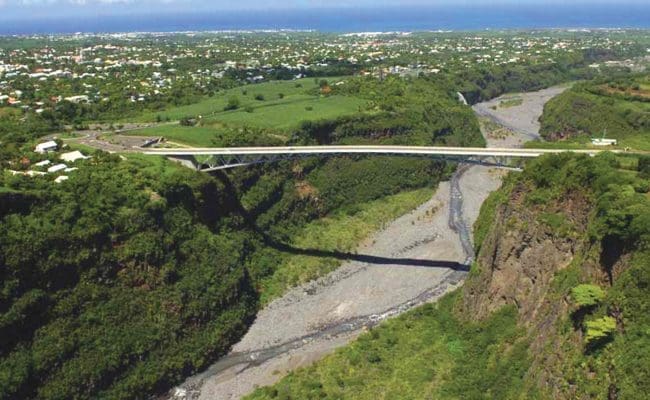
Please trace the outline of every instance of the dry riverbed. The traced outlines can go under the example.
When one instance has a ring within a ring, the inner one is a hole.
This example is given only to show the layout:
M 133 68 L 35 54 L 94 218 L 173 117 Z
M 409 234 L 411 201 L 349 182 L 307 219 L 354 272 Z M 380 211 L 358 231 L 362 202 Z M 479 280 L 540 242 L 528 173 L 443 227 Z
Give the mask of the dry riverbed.
M 204 399 L 227 400 L 238 399 L 259 387 L 273 384 L 288 372 L 296 368 L 308 365 L 348 343 L 369 327 L 423 303 L 433 301 L 461 284 L 468 270 L 460 265 L 467 260 L 457 233 L 450 225 L 450 184 L 444 181 L 430 200 L 410 213 L 397 219 L 358 248 L 357 253 L 365 256 L 362 261 L 348 261 L 335 271 L 309 284 L 295 288 L 260 311 L 256 320 L 242 340 L 232 348 L 232 352 L 202 373 L 192 377 L 171 392 L 169 397 L 179 399 Z M 499 99 L 474 106 L 476 112 L 498 122 L 503 121 L 513 132 L 505 138 L 489 140 L 489 147 L 515 147 L 536 136 L 539 128 L 537 121 L 546 101 L 564 89 L 552 88 L 544 91 L 521 95 L 523 105 L 494 110 L 492 106 L 500 103 Z M 468 227 L 472 226 L 486 197 L 500 185 L 503 172 L 487 167 L 473 166 L 459 176 L 461 218 Z
M 515 133 L 505 138 L 497 139 L 488 138 L 488 147 L 521 147 L 525 141 L 540 139 L 539 132 L 540 127 L 539 118 L 542 115 L 544 104 L 554 97 L 565 91 L 569 86 L 564 85 L 549 88 L 534 92 L 504 95 L 486 102 L 476 104 L 472 107 L 477 115 L 487 118 Z M 501 102 L 507 102 L 513 98 L 520 99 L 522 103 L 512 106 L 503 107 Z

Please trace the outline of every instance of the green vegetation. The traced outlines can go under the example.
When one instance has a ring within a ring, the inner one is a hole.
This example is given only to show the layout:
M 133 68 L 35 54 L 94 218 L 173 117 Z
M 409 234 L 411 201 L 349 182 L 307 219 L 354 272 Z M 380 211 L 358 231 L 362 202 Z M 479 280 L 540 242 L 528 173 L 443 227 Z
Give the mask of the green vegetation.
M 519 106 L 523 104 L 523 99 L 521 98 L 511 98 L 513 99 L 508 99 L 500 101 L 499 106 L 501 108 L 507 108 Z
M 255 85 L 263 91 L 265 99 L 274 99 L 279 91 L 290 93 L 278 100 L 256 101 L 251 93 L 250 99 L 242 102 L 244 109 L 221 111 L 222 96 L 211 99 L 212 106 L 219 108 L 209 115 L 203 114 L 198 127 L 187 127 L 164 125 L 130 132 L 135 135 L 163 136 L 172 141 L 190 145 L 209 146 L 261 145 L 335 143 L 347 144 L 365 142 L 388 144 L 484 146 L 484 141 L 475 118 L 469 108 L 458 103 L 452 91 L 431 79 L 402 79 L 391 77 L 381 82 L 372 78 L 350 78 L 334 88 L 329 95 L 321 96 L 314 80 L 302 80 L 299 88 L 290 86 L 291 82 L 277 82 Z M 190 111 L 186 106 L 178 110 L 169 110 L 171 114 L 185 115 Z M 206 107 L 200 102 L 196 107 Z
M 604 79 L 600 79 L 575 85 L 570 89 L 548 102 L 541 118 L 541 133 L 548 141 L 565 140 L 582 143 L 589 142 L 589 138 L 601 138 L 604 134 L 608 138 L 617 139 L 619 148 L 628 147 L 641 150 L 650 150 L 650 97 L 634 93 L 645 93 L 641 91 L 634 91 L 630 88 L 637 85 L 629 82 L 644 81 L 648 79 L 647 75 L 614 79 L 608 82 Z
M 473 227 L 473 235 L 475 251 L 478 254 L 485 239 L 490 231 L 493 227 L 493 221 L 495 220 L 498 207 L 507 202 L 516 180 L 514 175 L 509 175 L 505 177 L 500 190 L 492 192 L 482 204 L 479 215 Z
M 165 160 L 129 154 L 124 159 L 96 152 L 91 159 L 81 162 L 68 181 L 55 185 L 53 176 L 34 178 L 1 174 L 0 231 L 0 398 L 141 398 L 166 389 L 215 360 L 242 336 L 259 307 L 291 286 L 330 271 L 361 240 L 384 223 L 427 199 L 432 188 L 451 171 L 443 162 L 395 157 L 344 157 L 284 162 L 216 174 L 215 178 L 185 170 Z M 336 141 L 439 143 L 476 143 L 481 139 L 469 108 L 459 105 L 454 97 L 428 80 L 387 80 L 383 83 L 360 80 L 355 89 L 361 98 L 371 96 L 370 90 L 388 90 L 377 112 L 352 117 L 301 124 L 290 140 L 296 143 L 326 143 Z M 200 126 L 160 126 L 182 137 L 197 131 L 192 140 L 202 144 L 209 130 Z M 260 131 L 278 141 L 267 132 L 244 127 L 237 131 L 237 140 L 258 141 Z M 32 162 L 57 155 L 39 156 L 30 152 L 32 144 L 28 142 L 7 155 L 13 157 L 24 148 Z M 420 121 L 429 104 L 446 107 L 426 121 Z M 423 92 L 429 96 L 411 104 L 405 103 Z M 216 133 L 212 140 L 233 140 L 235 136 L 221 137 Z
M 462 299 L 471 299 L 490 281 L 492 272 L 479 265 L 473 267 L 470 280 L 463 289 L 445 297 L 436 305 L 426 305 L 374 328 L 351 344 L 312 366 L 293 372 L 272 387 L 258 389 L 247 399 L 306 399 L 329 398 L 353 399 L 396 398 L 476 399 L 549 398 L 606 398 L 612 392 L 621 399 L 634 399 L 650 390 L 650 342 L 647 333 L 650 328 L 650 225 L 650 183 L 636 173 L 621 175 L 617 158 L 610 154 L 593 157 L 564 155 L 542 157 L 529 163 L 522 174 L 510 175 L 499 192 L 491 196 L 483 207 L 476 226 L 477 246 L 483 254 L 494 249 L 482 249 L 482 241 L 489 230 L 504 222 L 500 213 L 506 208 L 524 207 L 548 214 L 554 203 L 588 199 L 588 229 L 572 239 L 579 247 L 571 265 L 560 270 L 539 299 L 536 315 L 525 317 L 511 305 L 499 307 L 480 320 Z M 579 316 L 560 306 L 569 295 L 580 308 Z M 549 217 L 551 225 L 543 229 L 556 229 L 557 218 Z M 598 276 L 606 277 L 597 284 L 593 280 Z
M 209 365 L 240 339 L 261 305 L 283 293 L 287 288 L 331 270 L 363 238 L 389 220 L 422 202 L 452 169 L 442 162 L 394 157 L 342 157 L 282 162 L 207 176 L 184 170 L 166 160 L 135 155 L 112 156 L 100 152 L 80 163 L 68 181 L 55 185 L 56 174 L 31 178 L 2 171 L 0 179 L 0 399 L 150 398 Z M 58 156 L 33 154 L 34 142 L 44 134 L 86 129 L 93 121 L 160 122 L 155 128 L 133 132 L 167 137 L 170 141 L 198 146 L 355 143 L 484 146 L 473 112 L 456 99 L 459 89 L 471 103 L 507 92 L 530 90 L 597 74 L 584 66 L 597 60 L 646 54 L 644 40 L 621 40 L 613 47 L 599 34 L 508 35 L 506 42 L 489 32 L 478 39 L 457 34 L 422 33 L 400 37 L 396 46 L 383 46 L 384 55 L 367 58 L 364 38 L 302 33 L 224 35 L 208 34 L 115 38 L 0 38 L 0 59 L 7 68 L 2 91 L 13 98 L 0 106 L 0 167 L 27 171 L 37 162 Z M 587 310 L 583 325 L 567 324 L 561 343 L 580 343 L 583 327 L 593 338 L 584 349 L 569 348 L 565 387 L 577 385 L 579 394 L 600 394 L 614 374 L 621 399 L 647 392 L 648 270 L 647 199 L 649 163 L 643 158 L 616 163 L 605 157 L 590 161 L 566 157 L 533 163 L 540 172 L 509 178 L 503 190 L 489 199 L 476 229 L 478 249 L 517 184 L 525 181 L 528 205 L 541 208 L 546 200 L 562 201 L 565 187 L 584 189 L 598 205 L 587 235 L 594 254 L 604 253 L 608 288 L 602 301 Z M 422 307 L 363 336 L 358 343 L 309 370 L 297 372 L 275 390 L 267 389 L 253 396 L 308 398 L 318 396 L 366 398 L 374 397 L 503 398 L 537 394 L 525 375 L 537 353 L 529 352 L 530 337 L 514 306 L 503 307 L 479 322 L 458 314 L 459 292 L 446 297 L 439 305 Z M 475 67 L 465 61 L 482 55 L 481 47 L 501 51 L 505 60 L 514 55 L 512 46 L 532 42 L 541 51 L 516 63 L 487 62 Z M 641 102 L 646 85 L 608 88 L 615 100 Z M 556 294 L 566 299 L 570 287 L 595 280 L 596 273 L 581 275 L 572 270 L 567 267 L 567 289 Z M 407 79 L 382 74 L 389 66 L 407 66 Z M 556 209 L 545 218 L 547 230 L 562 226 Z M 47 77 L 24 74 L 22 64 L 31 72 L 43 68 L 55 72 Z M 568 50 L 552 50 L 560 40 L 570 42 Z M 75 61 L 79 48 L 86 49 L 88 59 Z M 477 263 L 471 270 L 476 279 L 485 273 Z M 375 77 L 345 77 L 364 70 Z M 467 52 L 448 51 L 457 45 L 468 48 Z M 599 380 L 588 380 L 594 370 Z
M 312 98 L 317 92 L 318 84 L 312 79 L 307 78 L 294 81 L 274 81 L 244 86 L 251 90 L 244 90 L 240 87 L 231 88 L 218 92 L 210 97 L 206 97 L 192 104 L 173 107 L 160 111 L 145 113 L 136 119 L 139 121 L 152 122 L 158 117 L 163 120 L 178 120 L 189 115 L 206 117 L 221 113 L 225 110 L 234 110 L 248 106 L 257 107 L 294 102 Z M 267 101 L 256 100 L 256 96 L 260 96 Z
M 522 332 L 517 327 L 517 313 L 513 307 L 503 308 L 489 320 L 478 323 L 471 323 L 458 318 L 454 312 L 454 304 L 458 297 L 458 293 L 442 298 L 437 305 L 426 305 L 373 329 L 348 346 L 310 367 L 291 373 L 275 386 L 258 390 L 246 399 L 314 399 L 329 398 L 362 400 L 367 399 L 390 399 L 463 398 L 467 399 L 490 398 L 515 398 L 522 389 L 522 378 L 525 374 L 527 366 L 526 346 L 518 340 Z
M 605 293 L 601 287 L 591 284 L 581 284 L 572 289 L 571 292 L 572 297 L 575 303 L 579 307 L 592 307 L 600 303 L 605 297 Z
M 431 188 L 398 193 L 402 190 L 435 185 L 443 173 L 442 165 L 428 161 L 404 159 L 336 159 L 279 165 L 264 172 L 253 168 L 216 179 L 181 168 L 163 159 L 129 155 L 127 162 L 98 152 L 63 185 L 26 177 L 2 175 L 1 203 L 0 258 L 2 285 L 0 307 L 0 398 L 134 398 L 162 390 L 207 366 L 239 339 L 261 305 L 293 285 L 331 270 L 340 258 L 299 253 L 301 249 L 346 253 L 373 230 L 430 197 Z M 327 175 L 341 167 L 345 174 Z M 352 197 L 340 196 L 346 191 L 356 194 Z
M 262 128 L 272 128 L 280 130 L 288 130 L 294 128 L 298 128 L 301 122 L 335 118 L 340 116 L 358 113 L 359 109 L 365 105 L 364 101 L 355 98 L 340 96 L 314 97 L 295 100 L 285 97 L 283 102 L 266 102 L 256 106 L 249 106 L 253 111 L 252 115 L 244 110 L 234 112 L 214 114 L 208 120 L 230 125 L 243 125 Z M 307 107 L 312 108 L 307 111 Z
M 15 207 L 3 210 L 0 232 L 0 358 L 0 398 L 132 398 L 134 393 L 151 392 L 175 382 L 189 371 L 196 371 L 227 350 L 234 340 L 245 332 L 247 323 L 255 314 L 257 301 L 252 282 L 241 262 L 249 246 L 244 235 L 231 233 L 237 226 L 230 221 L 216 222 L 226 208 L 217 183 L 206 177 L 162 163 L 153 175 L 136 163 L 120 162 L 118 158 L 97 153 L 92 163 L 77 171 L 73 179 L 60 185 L 18 177 L 6 183 L 20 190 L 22 201 L 10 201 Z M 23 213 L 23 202 L 28 202 L 29 213 Z
M 592 344 L 596 342 L 602 341 L 604 339 L 610 338 L 612 334 L 616 331 L 617 323 L 615 319 L 609 316 L 604 316 L 604 317 L 592 320 L 586 321 L 585 324 L 585 331 L 586 329 L 585 339 L 588 344 Z

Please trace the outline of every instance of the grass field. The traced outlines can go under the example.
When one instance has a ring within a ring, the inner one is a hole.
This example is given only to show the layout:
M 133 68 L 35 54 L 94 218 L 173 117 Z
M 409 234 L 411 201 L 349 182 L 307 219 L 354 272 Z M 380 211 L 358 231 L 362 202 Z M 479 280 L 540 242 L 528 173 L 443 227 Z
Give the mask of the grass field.
M 318 87 L 318 79 L 309 78 L 290 81 L 274 81 L 257 84 L 251 84 L 223 91 L 194 104 L 170 108 L 166 110 L 146 113 L 135 119 L 135 122 L 153 122 L 159 117 L 164 119 L 177 120 L 190 116 L 196 117 L 200 115 L 205 118 L 223 112 L 231 97 L 238 97 L 242 109 L 248 106 L 256 107 L 265 103 L 286 103 L 296 100 L 313 97 Z M 338 82 L 343 78 L 327 78 L 328 82 Z M 255 100 L 258 95 L 264 96 L 264 101 Z
M 259 104 L 251 113 L 243 109 L 219 113 L 209 118 L 209 121 L 218 121 L 224 123 L 282 130 L 297 128 L 302 121 L 326 119 L 358 113 L 360 108 L 364 106 L 366 102 L 358 98 L 339 96 L 321 97 L 311 96 L 306 98 L 290 99 L 294 101 L 275 102 L 271 104 Z
M 188 117 L 201 118 L 201 123 L 195 127 L 188 127 L 177 125 L 166 125 L 130 131 L 126 134 L 145 136 L 162 136 L 170 141 L 193 146 L 215 146 L 215 137 L 232 137 L 238 135 L 237 130 L 244 127 L 268 130 L 268 135 L 273 137 L 275 142 L 286 140 L 292 130 L 298 129 L 302 121 L 314 121 L 361 113 L 366 105 L 366 101 L 355 97 L 339 96 L 320 96 L 318 81 L 310 78 L 292 81 L 276 81 L 244 86 L 225 91 L 195 104 L 173 108 L 160 112 L 143 115 L 138 121 L 154 121 L 158 118 L 176 120 Z M 224 110 L 232 97 L 238 98 L 239 107 L 233 110 Z M 339 82 L 344 78 L 328 78 L 329 83 Z

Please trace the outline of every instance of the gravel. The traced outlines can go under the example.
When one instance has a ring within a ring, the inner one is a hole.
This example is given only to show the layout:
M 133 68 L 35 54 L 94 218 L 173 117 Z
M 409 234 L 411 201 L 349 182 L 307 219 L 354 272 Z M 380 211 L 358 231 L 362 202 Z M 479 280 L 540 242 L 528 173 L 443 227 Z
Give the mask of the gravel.
M 462 284 L 467 269 L 458 267 L 468 260 L 458 234 L 450 226 L 450 184 L 442 181 L 433 197 L 415 210 L 397 219 L 357 249 L 357 253 L 381 258 L 367 262 L 349 261 L 328 275 L 308 284 L 293 289 L 261 310 L 248 332 L 229 354 L 202 373 L 192 377 L 169 393 L 168 398 L 185 399 L 238 399 L 260 386 L 271 385 L 296 368 L 308 365 L 348 343 L 369 327 L 425 302 L 433 301 Z M 499 99 L 473 106 L 476 112 L 507 124 L 516 133 L 503 139 L 490 141 L 489 147 L 515 147 L 535 136 L 539 126 L 537 120 L 546 101 L 564 89 L 552 88 L 524 95 L 524 105 L 493 111 L 489 106 L 499 103 Z M 503 171 L 481 166 L 472 166 L 465 169 L 457 180 L 462 202 L 462 222 L 470 228 L 478 216 L 481 204 L 489 194 L 500 186 Z
M 539 133 L 540 125 L 539 118 L 542 114 L 544 105 L 547 101 L 569 88 L 569 86 L 557 86 L 538 91 L 513 95 L 504 95 L 486 102 L 476 104 L 472 108 L 478 115 L 490 118 L 493 121 L 517 133 L 502 140 L 488 140 L 488 147 L 520 147 L 525 141 L 539 139 L 540 137 Z M 514 98 L 513 97 L 519 98 L 523 100 L 520 105 L 503 108 L 499 107 L 501 101 Z M 492 108 L 496 106 L 496 110 Z

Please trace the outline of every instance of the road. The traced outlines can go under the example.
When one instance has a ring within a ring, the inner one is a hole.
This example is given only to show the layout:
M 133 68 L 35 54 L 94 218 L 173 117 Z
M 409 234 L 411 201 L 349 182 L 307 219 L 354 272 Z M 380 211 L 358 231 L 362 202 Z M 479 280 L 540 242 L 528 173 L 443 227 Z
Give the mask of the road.
M 357 145 L 340 146 L 336 145 L 326 145 L 324 146 L 296 146 L 274 147 L 250 147 L 194 148 L 188 147 L 179 149 L 173 148 L 153 149 L 140 149 L 136 152 L 148 155 L 183 156 L 258 156 L 285 155 L 326 155 L 361 154 L 409 155 L 463 157 L 511 157 L 534 158 L 546 154 L 554 154 L 566 152 L 572 152 L 593 155 L 600 153 L 604 150 L 587 149 L 581 150 L 505 148 L 438 147 L 430 146 L 404 146 L 382 145 L 377 146 Z

